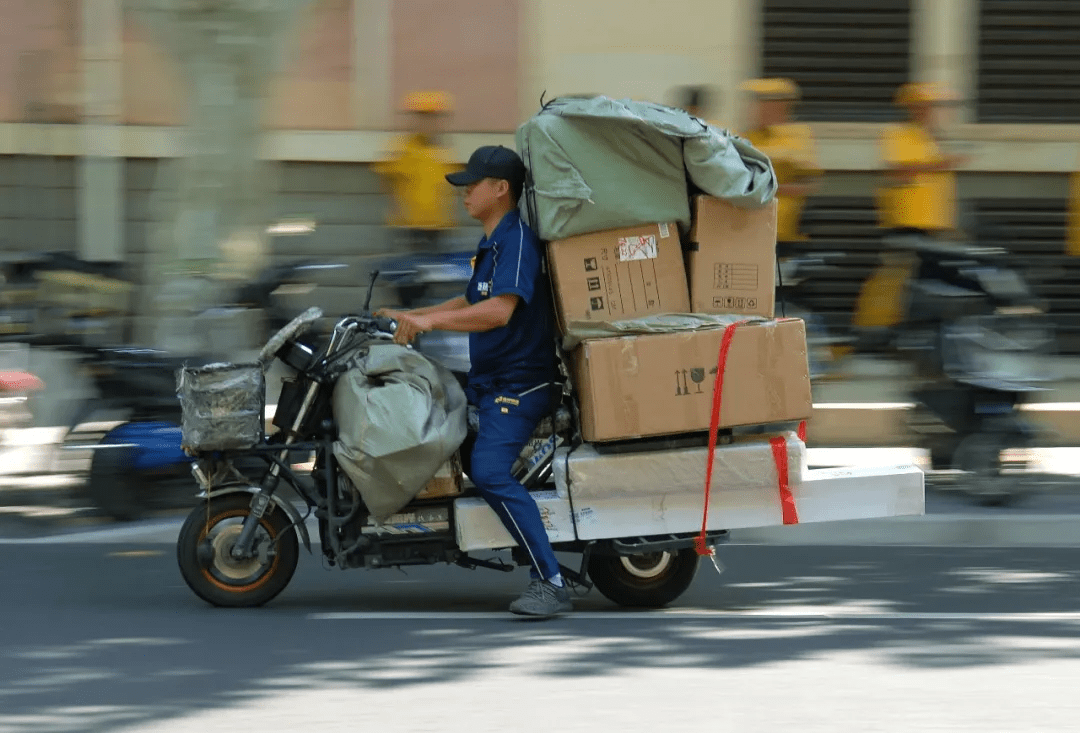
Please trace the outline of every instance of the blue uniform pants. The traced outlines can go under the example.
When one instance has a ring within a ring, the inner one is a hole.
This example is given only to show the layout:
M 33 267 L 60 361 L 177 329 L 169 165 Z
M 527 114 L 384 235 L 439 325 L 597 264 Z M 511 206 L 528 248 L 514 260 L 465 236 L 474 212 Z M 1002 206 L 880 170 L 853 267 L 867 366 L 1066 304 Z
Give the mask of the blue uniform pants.
M 559 573 L 559 566 L 549 540 L 537 505 L 523 485 L 512 477 L 511 468 L 542 418 L 551 412 L 554 388 L 550 385 L 527 385 L 496 388 L 470 387 L 467 391 L 470 403 L 476 406 L 479 420 L 479 433 L 469 436 L 462 448 L 463 467 L 484 498 L 498 515 L 510 534 L 529 557 L 534 575 L 548 580 Z

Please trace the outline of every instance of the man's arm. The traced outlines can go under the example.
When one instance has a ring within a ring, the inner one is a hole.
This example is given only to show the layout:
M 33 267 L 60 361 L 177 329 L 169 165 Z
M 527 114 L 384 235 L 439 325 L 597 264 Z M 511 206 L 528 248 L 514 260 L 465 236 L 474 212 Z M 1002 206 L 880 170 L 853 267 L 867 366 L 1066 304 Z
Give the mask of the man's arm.
M 468 303 L 465 296 L 458 296 L 454 298 L 437 304 L 406 310 L 401 310 L 389 308 L 382 308 L 376 311 L 376 315 L 389 317 L 398 320 L 405 314 L 424 315 L 440 312 L 462 309 L 468 307 Z
M 457 308 L 437 310 L 421 313 L 420 309 L 400 314 L 394 340 L 398 344 L 409 344 L 418 334 L 433 330 L 441 330 L 472 333 L 487 331 L 504 326 L 508 323 L 520 299 L 518 295 L 504 294 L 481 301 L 475 304 Z

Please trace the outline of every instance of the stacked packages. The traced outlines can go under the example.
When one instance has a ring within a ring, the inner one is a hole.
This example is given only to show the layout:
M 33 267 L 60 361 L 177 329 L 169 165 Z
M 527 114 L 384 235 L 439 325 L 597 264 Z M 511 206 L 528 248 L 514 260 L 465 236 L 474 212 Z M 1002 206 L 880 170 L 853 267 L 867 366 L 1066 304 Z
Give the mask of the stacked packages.
M 556 100 L 518 130 L 517 143 L 532 177 L 525 201 L 526 216 L 540 237 L 546 240 L 559 324 L 580 403 L 583 438 L 598 442 L 703 431 L 709 429 L 718 367 L 724 367 L 719 428 L 781 423 L 808 419 L 811 407 L 804 324 L 796 319 L 773 320 L 776 227 L 775 178 L 767 158 L 744 141 L 677 110 L 656 105 L 600 97 L 587 100 Z M 722 363 L 719 357 L 726 332 L 730 343 Z

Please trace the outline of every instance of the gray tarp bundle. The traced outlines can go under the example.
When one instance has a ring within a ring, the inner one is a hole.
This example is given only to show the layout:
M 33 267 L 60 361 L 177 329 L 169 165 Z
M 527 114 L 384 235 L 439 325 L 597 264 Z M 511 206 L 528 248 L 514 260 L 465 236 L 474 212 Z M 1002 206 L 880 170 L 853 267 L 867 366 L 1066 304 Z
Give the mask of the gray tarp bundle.
M 555 240 L 579 234 L 647 223 L 676 221 L 685 228 L 690 224 L 687 178 L 705 193 L 746 208 L 761 207 L 774 198 L 778 186 L 769 158 L 740 137 L 709 125 L 683 111 L 662 105 L 602 97 L 555 99 L 517 130 L 516 145 L 532 176 L 532 186 L 524 204 L 529 223 L 541 239 Z
M 572 321 L 566 324 L 566 332 L 562 340 L 562 348 L 568 352 L 585 340 L 662 333 L 673 333 L 725 327 L 740 321 L 754 321 L 767 320 L 762 317 L 730 314 L 694 314 L 673 313 L 648 315 L 637 318 L 606 322 L 602 321 Z
M 333 411 L 340 433 L 333 450 L 342 468 L 359 491 L 366 506 L 377 522 L 384 521 L 414 498 L 457 449 L 466 437 L 466 396 L 453 374 L 415 351 L 392 344 L 378 344 L 358 356 L 336 383 L 333 396 Z

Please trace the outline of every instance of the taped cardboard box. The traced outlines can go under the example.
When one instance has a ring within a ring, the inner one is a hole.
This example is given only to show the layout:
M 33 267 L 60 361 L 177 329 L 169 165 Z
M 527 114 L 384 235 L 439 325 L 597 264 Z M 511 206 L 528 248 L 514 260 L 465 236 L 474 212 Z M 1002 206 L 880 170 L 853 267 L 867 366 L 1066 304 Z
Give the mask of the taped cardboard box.
M 571 354 L 575 385 L 580 400 L 582 428 L 584 440 L 599 442 L 709 430 L 713 388 L 723 328 L 667 334 L 654 334 L 585 341 Z M 796 318 L 751 322 L 736 328 L 727 357 L 719 427 L 730 427 L 802 420 L 810 417 L 812 406 L 804 323 Z
M 459 453 L 455 452 L 447 462 L 443 464 L 435 475 L 425 486 L 415 498 L 421 500 L 440 498 L 460 495 L 463 491 L 463 473 Z
M 566 324 L 576 321 L 617 321 L 655 313 L 686 312 L 689 308 L 689 295 L 677 226 L 673 222 L 610 230 L 577 236 L 551 242 L 548 247 L 548 261 L 554 287 L 557 312 L 564 334 Z
M 713 314 L 727 313 L 773 317 L 775 304 L 776 232 L 777 205 L 775 200 L 764 207 L 755 209 L 740 208 L 714 197 L 696 196 L 693 203 L 694 220 L 689 237 L 690 242 L 686 258 L 692 312 Z

